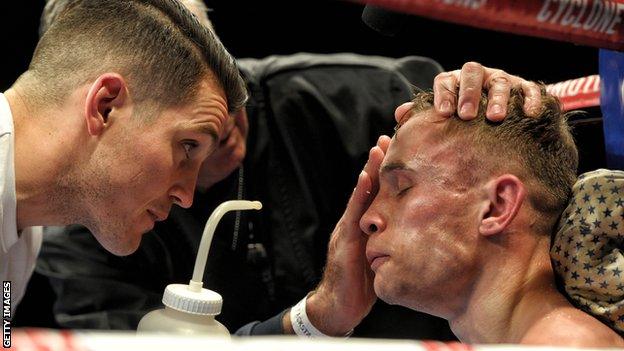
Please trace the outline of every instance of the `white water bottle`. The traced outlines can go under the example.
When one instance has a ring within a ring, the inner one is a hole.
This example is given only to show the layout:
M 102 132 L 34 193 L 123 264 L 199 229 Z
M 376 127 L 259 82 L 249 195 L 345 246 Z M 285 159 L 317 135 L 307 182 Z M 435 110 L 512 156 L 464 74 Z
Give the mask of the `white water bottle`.
M 194 292 L 190 290 L 188 285 L 180 284 L 171 284 L 166 287 L 162 301 L 166 308 L 156 310 L 148 313 L 141 320 L 136 331 L 143 332 L 163 332 L 188 335 L 205 334 L 229 336 L 230 334 L 226 327 L 215 320 L 215 316 L 221 313 L 222 299 L 221 295 L 213 291 L 202 288 L 200 292 Z
M 217 225 L 222 216 L 229 211 L 254 209 L 259 210 L 262 206 L 260 202 L 256 201 L 235 200 L 225 202 L 218 206 L 213 212 L 208 220 L 204 230 L 200 244 L 192 278 L 188 285 L 180 284 L 171 284 L 167 286 L 164 292 L 162 301 L 165 307 L 148 313 L 141 319 L 136 332 L 153 332 L 195 335 L 230 336 L 229 330 L 215 319 L 215 315 L 220 314 L 223 301 L 221 295 L 211 290 L 203 288 L 202 279 L 212 238 Z

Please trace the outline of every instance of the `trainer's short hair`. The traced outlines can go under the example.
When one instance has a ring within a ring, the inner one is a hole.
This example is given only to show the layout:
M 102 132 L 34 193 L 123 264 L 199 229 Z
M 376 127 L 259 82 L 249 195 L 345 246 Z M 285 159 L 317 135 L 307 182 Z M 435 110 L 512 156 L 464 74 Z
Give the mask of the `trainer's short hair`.
M 226 95 L 229 112 L 240 109 L 247 100 L 246 87 L 233 58 L 227 51 L 211 29 L 199 23 L 196 17 L 177 0 L 67 0 L 48 2 L 42 18 L 50 19 L 42 24 L 43 34 L 35 51 L 28 71 L 23 75 L 23 79 L 34 84 L 28 84 L 35 97 L 48 104 L 52 102 L 60 103 L 71 89 L 85 83 L 103 73 L 113 71 L 121 74 L 126 78 L 136 100 L 153 102 L 161 106 L 171 106 L 183 104 L 193 97 L 200 81 L 209 78 L 217 82 Z

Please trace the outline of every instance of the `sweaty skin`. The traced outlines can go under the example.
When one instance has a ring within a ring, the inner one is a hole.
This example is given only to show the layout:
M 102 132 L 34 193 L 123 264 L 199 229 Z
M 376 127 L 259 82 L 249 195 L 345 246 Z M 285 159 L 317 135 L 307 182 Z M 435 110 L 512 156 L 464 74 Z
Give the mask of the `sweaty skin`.
M 447 319 L 454 333 L 463 341 L 469 343 L 502 343 L 580 347 L 623 347 L 624 342 L 615 332 L 591 316 L 575 308 L 556 290 L 549 252 L 549 235 L 531 232 L 536 213 L 525 203 L 526 187 L 519 178 L 511 174 L 494 175 L 469 186 L 464 181 L 461 158 L 466 156 L 462 141 L 444 139 L 443 131 L 447 118 L 431 109 L 415 115 L 401 126 L 391 142 L 381 166 L 379 192 L 359 223 L 361 229 L 369 235 L 366 250 L 368 261 L 374 272 L 374 291 L 382 300 Z M 397 108 L 397 116 L 404 111 Z

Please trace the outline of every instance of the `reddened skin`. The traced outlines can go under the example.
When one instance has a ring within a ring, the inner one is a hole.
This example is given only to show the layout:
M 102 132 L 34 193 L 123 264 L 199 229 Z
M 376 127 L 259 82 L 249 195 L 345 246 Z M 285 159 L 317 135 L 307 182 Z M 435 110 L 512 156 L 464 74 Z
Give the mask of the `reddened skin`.
M 485 196 L 482 207 L 479 228 L 479 234 L 486 236 L 501 234 L 511 223 L 518 213 L 526 196 L 526 189 L 524 183 L 514 175 L 508 174 L 504 174 L 492 180 L 485 184 L 483 189 Z

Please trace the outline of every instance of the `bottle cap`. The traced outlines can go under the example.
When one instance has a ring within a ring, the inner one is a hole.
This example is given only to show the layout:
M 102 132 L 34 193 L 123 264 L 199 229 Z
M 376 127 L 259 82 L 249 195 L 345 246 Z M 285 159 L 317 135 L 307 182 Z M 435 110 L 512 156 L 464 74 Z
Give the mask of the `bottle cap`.
M 191 290 L 190 285 L 180 284 L 169 284 L 164 291 L 162 302 L 166 306 L 179 311 L 199 315 L 216 315 L 220 314 L 223 300 L 221 295 L 211 290 L 203 288 L 196 292 Z

